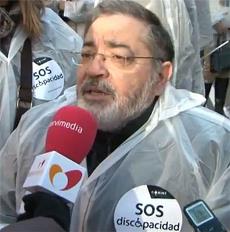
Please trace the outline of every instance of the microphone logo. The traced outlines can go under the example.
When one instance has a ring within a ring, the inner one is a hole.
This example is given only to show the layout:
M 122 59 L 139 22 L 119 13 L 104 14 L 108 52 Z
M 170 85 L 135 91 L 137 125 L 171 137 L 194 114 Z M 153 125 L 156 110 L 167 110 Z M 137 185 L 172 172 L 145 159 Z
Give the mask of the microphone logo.
M 81 180 L 82 176 L 82 172 L 79 170 L 72 170 L 65 172 L 63 172 L 62 168 L 58 165 L 57 164 L 53 164 L 50 168 L 49 172 L 49 176 L 51 183 L 53 186 L 55 188 L 61 191 L 65 191 L 70 189 L 72 188 Z
M 68 129 L 69 129 L 78 133 L 81 134 L 83 133 L 83 128 L 79 125 L 77 123 L 73 123 L 63 120 L 55 120 L 51 122 L 49 126 L 50 127 L 62 127 Z
M 41 162 L 39 162 L 38 167 L 38 168 L 42 168 L 46 160 L 45 159 Z

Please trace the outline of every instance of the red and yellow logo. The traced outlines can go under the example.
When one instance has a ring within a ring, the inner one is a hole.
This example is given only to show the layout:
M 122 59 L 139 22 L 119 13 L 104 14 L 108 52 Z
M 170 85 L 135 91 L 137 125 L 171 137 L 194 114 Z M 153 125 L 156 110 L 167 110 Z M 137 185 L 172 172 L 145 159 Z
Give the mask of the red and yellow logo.
M 71 170 L 67 172 L 63 172 L 62 168 L 59 165 L 55 164 L 51 166 L 49 173 L 49 177 L 52 185 L 62 191 L 68 190 L 75 186 L 81 179 L 82 177 L 82 172 L 79 170 Z M 63 177 L 64 177 L 64 180 L 66 181 L 63 181 Z M 58 183 L 63 182 L 60 184 Z M 61 176 L 62 178 L 60 178 Z

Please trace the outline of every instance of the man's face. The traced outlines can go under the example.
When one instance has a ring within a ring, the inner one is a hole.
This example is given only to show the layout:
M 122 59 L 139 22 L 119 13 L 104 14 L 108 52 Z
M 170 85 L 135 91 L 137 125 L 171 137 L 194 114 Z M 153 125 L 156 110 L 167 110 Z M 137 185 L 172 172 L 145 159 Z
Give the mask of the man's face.
M 98 120 L 99 129 L 106 131 L 111 131 L 119 128 L 123 126 L 130 120 L 140 115 L 152 102 L 155 96 L 154 85 L 158 75 L 154 69 L 153 60 L 149 59 L 138 59 L 122 61 L 121 57 L 148 57 L 152 56 L 143 39 L 147 32 L 147 29 L 145 24 L 132 17 L 118 14 L 114 15 L 104 15 L 95 20 L 89 29 L 86 35 L 83 48 L 83 53 L 87 54 L 97 54 L 92 61 L 79 66 L 77 77 L 77 83 L 78 105 L 92 112 Z M 108 58 L 112 56 L 117 59 Z

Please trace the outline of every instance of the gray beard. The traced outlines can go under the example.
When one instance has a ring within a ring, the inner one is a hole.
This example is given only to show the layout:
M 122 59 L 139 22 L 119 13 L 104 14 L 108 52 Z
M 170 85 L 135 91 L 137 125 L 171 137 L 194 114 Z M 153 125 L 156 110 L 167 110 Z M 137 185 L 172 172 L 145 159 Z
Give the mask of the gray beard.
M 130 92 L 129 96 L 124 97 L 122 96 L 118 96 L 115 92 L 114 100 L 112 103 L 105 106 L 100 104 L 87 102 L 79 96 L 79 98 L 77 102 L 78 106 L 83 108 L 89 111 L 96 117 L 98 124 L 100 130 L 105 131 L 112 131 L 123 128 L 129 121 L 134 119 L 138 117 L 142 112 L 150 106 L 154 98 L 153 87 L 155 83 L 154 78 L 150 78 L 143 87 L 134 92 Z

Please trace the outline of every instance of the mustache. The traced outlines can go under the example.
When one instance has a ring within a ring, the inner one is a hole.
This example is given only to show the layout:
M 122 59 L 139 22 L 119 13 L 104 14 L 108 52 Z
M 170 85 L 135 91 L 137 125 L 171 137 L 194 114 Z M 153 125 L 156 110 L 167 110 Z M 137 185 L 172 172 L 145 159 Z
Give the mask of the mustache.
M 80 90 L 81 94 L 85 94 L 83 93 L 90 91 L 92 89 L 105 93 L 111 95 L 115 98 L 116 96 L 116 92 L 112 85 L 107 82 L 106 80 L 101 80 L 97 79 L 93 78 L 95 79 L 87 79 L 82 85 L 82 86 Z

